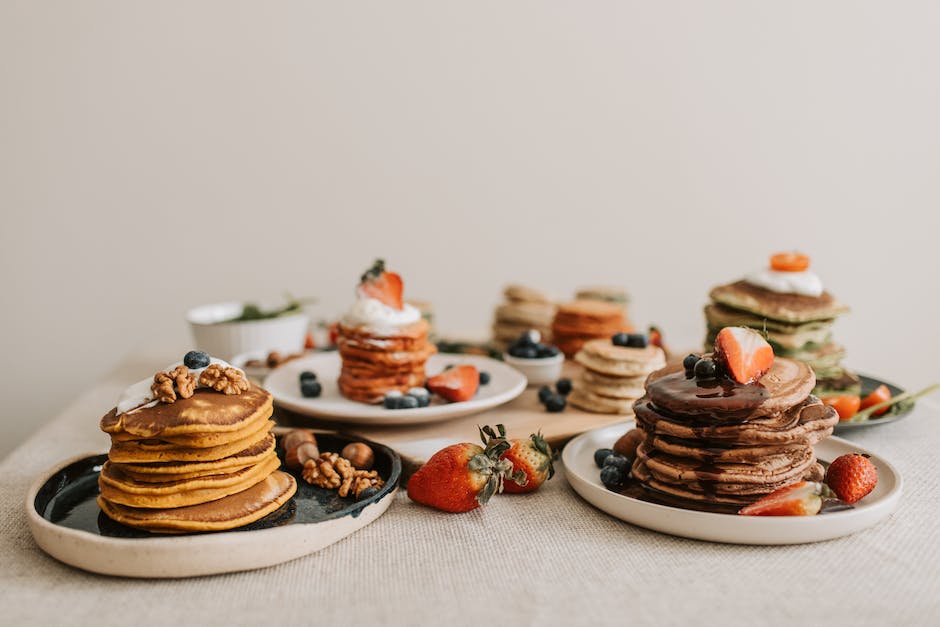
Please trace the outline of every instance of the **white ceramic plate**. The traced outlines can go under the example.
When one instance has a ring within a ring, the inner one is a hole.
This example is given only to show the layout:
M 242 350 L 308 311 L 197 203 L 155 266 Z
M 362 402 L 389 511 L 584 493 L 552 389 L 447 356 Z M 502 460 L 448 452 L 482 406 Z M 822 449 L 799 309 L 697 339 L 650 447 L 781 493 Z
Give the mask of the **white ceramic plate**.
M 902 490 L 902 479 L 894 467 L 883 458 L 841 438 L 830 437 L 815 446 L 817 457 L 824 461 L 831 461 L 842 454 L 854 452 L 869 453 L 878 471 L 879 480 L 876 489 L 852 509 L 805 517 L 751 517 L 695 511 L 642 501 L 607 490 L 600 482 L 599 471 L 593 459 L 593 452 L 599 448 L 608 448 L 634 424 L 632 420 L 583 433 L 565 446 L 562 456 L 568 481 L 578 494 L 597 508 L 617 518 L 636 525 L 668 534 L 702 540 L 740 544 L 777 545 L 817 542 L 847 535 L 869 527 L 889 516 L 897 508 Z
M 352 401 L 342 396 L 336 384 L 342 363 L 338 352 L 325 352 L 294 360 L 270 372 L 263 386 L 271 392 L 278 404 L 288 409 L 302 414 L 345 423 L 377 425 L 405 425 L 439 421 L 477 413 L 511 401 L 525 390 L 527 383 L 525 376 L 515 369 L 501 362 L 482 356 L 455 354 L 435 354 L 427 361 L 426 370 L 429 376 L 437 375 L 448 365 L 470 364 L 491 375 L 489 384 L 481 385 L 476 396 L 467 402 L 447 403 L 433 397 L 431 405 L 424 408 L 389 410 L 380 405 L 373 405 Z M 304 399 L 299 390 L 299 374 L 306 369 L 315 372 L 322 386 L 321 397 Z

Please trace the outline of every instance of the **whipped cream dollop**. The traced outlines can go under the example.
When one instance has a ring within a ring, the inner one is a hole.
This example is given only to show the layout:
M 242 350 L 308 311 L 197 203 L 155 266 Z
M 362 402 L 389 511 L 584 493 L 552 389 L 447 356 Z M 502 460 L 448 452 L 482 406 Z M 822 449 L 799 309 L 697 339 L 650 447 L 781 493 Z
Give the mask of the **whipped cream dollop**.
M 116 406 L 116 415 L 154 406 L 158 403 L 152 392 L 153 376 L 137 382 L 126 388 L 121 395 Z M 195 377 L 197 389 L 207 387 L 199 384 L 199 377 L 206 368 L 190 369 L 189 372 Z M 210 365 L 217 364 L 224 368 L 234 367 L 226 361 L 210 357 Z M 184 364 L 180 361 L 166 367 L 160 372 L 168 372 Z M 240 372 L 245 373 L 240 369 L 234 368 Z
M 823 293 L 824 289 L 823 284 L 819 276 L 809 270 L 798 272 L 789 272 L 766 269 L 746 275 L 745 281 L 753 285 L 779 293 L 786 293 L 817 297 Z
M 395 309 L 374 298 L 360 297 L 342 318 L 342 325 L 352 327 L 363 326 L 381 329 L 390 329 L 412 324 L 421 319 L 421 313 L 417 308 L 406 303 L 401 310 Z

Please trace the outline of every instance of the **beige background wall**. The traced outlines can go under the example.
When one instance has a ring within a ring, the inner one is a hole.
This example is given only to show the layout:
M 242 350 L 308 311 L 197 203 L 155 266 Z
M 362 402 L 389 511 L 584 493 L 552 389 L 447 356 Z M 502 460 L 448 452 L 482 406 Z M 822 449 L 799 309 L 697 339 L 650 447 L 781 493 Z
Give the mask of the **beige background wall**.
M 932 2 L 269 2 L 0 1 L 0 258 L 2 262 L 0 455 L 7 451 L 135 349 L 185 350 L 190 342 L 181 315 L 189 306 L 222 299 L 272 298 L 287 290 L 320 298 L 317 313 L 332 316 L 348 304 L 356 276 L 379 254 L 405 275 L 408 295 L 433 299 L 444 331 L 483 334 L 502 283 L 519 279 L 566 297 L 579 283 L 623 283 L 634 296 L 633 319 L 662 325 L 673 345 L 692 346 L 704 333 L 700 310 L 709 287 L 760 266 L 769 252 L 789 247 L 808 251 L 831 290 L 855 309 L 837 328 L 855 366 L 915 387 L 939 379 L 938 216 L 940 6 Z

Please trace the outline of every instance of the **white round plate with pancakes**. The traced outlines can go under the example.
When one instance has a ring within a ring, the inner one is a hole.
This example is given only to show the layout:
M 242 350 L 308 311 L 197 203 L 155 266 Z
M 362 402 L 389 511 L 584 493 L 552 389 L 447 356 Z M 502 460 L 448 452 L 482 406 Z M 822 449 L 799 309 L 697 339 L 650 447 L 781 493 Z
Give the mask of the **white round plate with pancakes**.
M 432 395 L 432 402 L 428 407 L 409 409 L 386 409 L 381 404 L 373 405 L 349 400 L 340 393 L 337 382 L 341 366 L 339 352 L 324 352 L 293 360 L 272 371 L 264 382 L 264 386 L 274 397 L 279 406 L 301 414 L 344 423 L 372 425 L 407 425 L 439 421 L 478 413 L 511 401 L 525 390 L 527 383 L 525 376 L 508 365 L 484 356 L 456 354 L 437 354 L 430 357 L 426 365 L 428 377 L 442 372 L 447 365 L 469 364 L 490 374 L 490 383 L 481 385 L 475 397 L 469 401 L 449 403 Z M 304 370 L 314 371 L 322 387 L 321 395 L 316 398 L 305 398 L 300 394 L 299 376 Z
M 807 543 L 827 540 L 851 534 L 874 525 L 890 515 L 897 508 L 902 490 L 902 479 L 894 467 L 883 458 L 841 438 L 829 437 L 814 447 L 819 460 L 830 462 L 840 455 L 853 452 L 867 453 L 878 470 L 878 486 L 851 509 L 810 516 L 755 517 L 690 510 L 638 500 L 606 489 L 600 481 L 600 470 L 595 464 L 593 454 L 598 448 L 610 448 L 618 438 L 635 425 L 631 420 L 584 433 L 570 441 L 565 447 L 562 454 L 566 478 L 577 493 L 595 507 L 621 520 L 662 533 L 707 541 L 757 545 L 777 545 Z

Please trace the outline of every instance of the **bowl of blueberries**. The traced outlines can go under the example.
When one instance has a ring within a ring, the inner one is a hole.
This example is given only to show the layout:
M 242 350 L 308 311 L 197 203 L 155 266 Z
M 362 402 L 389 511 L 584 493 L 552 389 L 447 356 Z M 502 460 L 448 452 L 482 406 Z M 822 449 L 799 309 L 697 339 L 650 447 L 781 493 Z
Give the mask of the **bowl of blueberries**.
M 508 346 L 503 356 L 504 361 L 521 372 L 526 376 L 529 386 L 550 384 L 559 379 L 564 361 L 564 356 L 556 346 L 542 342 L 540 333 L 535 330 L 528 330 L 522 334 Z

